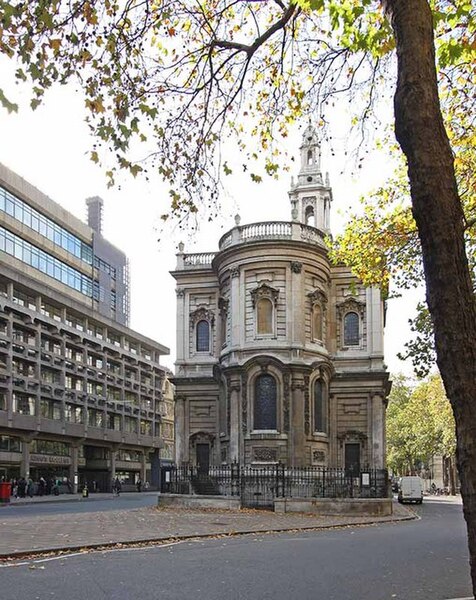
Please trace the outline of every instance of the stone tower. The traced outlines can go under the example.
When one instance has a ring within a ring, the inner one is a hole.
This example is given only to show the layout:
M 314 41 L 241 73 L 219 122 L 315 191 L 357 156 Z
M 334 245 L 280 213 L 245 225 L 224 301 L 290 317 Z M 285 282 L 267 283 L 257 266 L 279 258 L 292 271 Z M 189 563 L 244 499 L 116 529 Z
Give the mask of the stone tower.
M 304 131 L 300 148 L 300 169 L 296 183 L 292 180 L 289 196 L 292 209 L 292 219 L 299 222 L 316 228 L 326 233 L 330 233 L 330 211 L 332 199 L 332 192 L 327 173 L 324 182 L 321 170 L 321 157 L 317 130 L 310 124 Z

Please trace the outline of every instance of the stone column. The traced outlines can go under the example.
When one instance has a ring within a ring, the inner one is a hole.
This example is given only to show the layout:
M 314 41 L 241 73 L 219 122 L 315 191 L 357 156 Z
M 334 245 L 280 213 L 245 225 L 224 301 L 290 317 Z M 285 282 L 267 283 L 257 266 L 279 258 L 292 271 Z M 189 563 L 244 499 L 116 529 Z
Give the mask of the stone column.
M 338 429 L 337 424 L 337 402 L 338 402 L 336 394 L 329 392 L 329 454 L 327 466 L 332 467 L 338 467 L 338 446 L 337 433 Z
M 185 445 L 186 441 L 185 434 L 185 399 L 182 397 L 177 397 L 175 403 L 175 440 L 176 462 L 179 465 L 185 461 Z
M 148 452 L 147 450 L 144 450 L 142 454 L 141 461 L 141 469 L 140 476 L 142 483 L 143 487 L 144 486 L 146 479 L 147 475 L 146 471 L 146 467 Z
M 305 338 L 305 320 L 303 317 L 304 313 L 305 315 L 302 288 L 302 279 L 301 275 L 302 269 L 302 263 L 297 261 L 291 261 L 291 304 L 288 302 L 288 310 L 292 310 L 292 314 L 295 317 L 290 320 L 288 315 L 288 322 L 291 322 L 291 332 L 288 334 L 292 342 L 293 346 L 304 346 Z
M 243 460 L 240 454 L 240 437 L 242 424 L 241 415 L 241 388 L 239 374 L 235 374 L 227 379 L 227 393 L 228 401 L 230 404 L 230 414 L 229 459 L 230 462 Z
M 183 288 L 176 288 L 177 304 L 176 324 L 177 330 L 177 347 L 176 351 L 177 355 L 176 359 L 179 361 L 184 360 L 185 356 L 185 340 L 187 339 L 186 332 L 186 327 L 188 327 L 188 319 L 184 319 L 185 311 L 185 293 Z
M 113 446 L 111 449 L 110 447 L 111 473 L 111 477 L 110 481 L 111 485 L 111 489 L 112 489 L 112 485 L 116 476 L 116 450 Z
M 22 452 L 20 473 L 24 478 L 28 480 L 30 473 L 30 450 L 31 438 L 22 438 Z
M 384 400 L 380 394 L 374 394 L 372 401 L 372 413 L 373 417 L 372 434 L 373 464 L 374 468 L 384 468 L 385 462 L 384 429 L 385 423 L 384 413 L 385 409 L 384 404 Z
M 69 479 L 72 485 L 73 492 L 75 495 L 78 491 L 78 477 L 79 455 L 79 447 L 73 443 L 71 446 L 71 462 L 69 470 Z
M 239 267 L 235 267 L 230 271 L 231 279 L 231 304 L 230 308 L 231 312 L 230 316 L 231 320 L 231 347 L 239 347 L 241 334 L 240 319 L 240 312 L 241 308 L 240 297 L 240 271 Z
M 310 464 L 310 458 L 306 460 L 305 451 L 305 444 L 306 436 L 310 434 L 310 414 L 309 395 L 306 391 L 306 382 L 309 383 L 309 377 L 301 373 L 292 373 L 291 392 L 291 426 L 289 448 L 289 453 L 291 466 L 304 466 Z

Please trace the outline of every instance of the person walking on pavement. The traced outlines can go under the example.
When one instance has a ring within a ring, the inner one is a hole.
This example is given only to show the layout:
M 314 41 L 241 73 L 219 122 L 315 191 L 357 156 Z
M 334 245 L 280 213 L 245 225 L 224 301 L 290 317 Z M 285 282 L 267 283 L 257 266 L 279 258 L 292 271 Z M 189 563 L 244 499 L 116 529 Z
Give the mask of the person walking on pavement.
M 118 477 L 116 477 L 114 481 L 113 488 L 113 490 L 117 496 L 119 496 L 121 491 L 121 483 Z
M 141 492 L 142 490 L 142 482 L 140 478 L 137 481 L 136 485 L 137 489 L 137 492 Z
M 24 477 L 21 477 L 18 482 L 18 496 L 21 498 L 25 498 L 25 491 L 27 482 L 26 481 Z

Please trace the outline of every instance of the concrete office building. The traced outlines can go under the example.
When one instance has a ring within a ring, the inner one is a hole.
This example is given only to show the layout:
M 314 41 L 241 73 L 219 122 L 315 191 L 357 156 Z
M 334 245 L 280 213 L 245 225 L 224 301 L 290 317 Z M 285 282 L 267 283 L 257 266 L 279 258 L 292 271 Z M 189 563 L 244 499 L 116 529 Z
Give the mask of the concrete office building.
M 139 479 L 157 484 L 159 452 L 162 445 L 161 430 L 165 368 L 160 365 L 160 357 L 169 353 L 164 346 L 128 328 L 129 314 L 128 266 L 125 255 L 102 237 L 102 202 L 100 198 L 88 198 L 88 226 L 4 166 L 0 165 L 0 475 L 8 478 L 20 476 L 66 478 L 81 485 L 86 481 L 101 490 L 110 489 L 111 479 L 117 475 L 127 484 L 133 485 Z

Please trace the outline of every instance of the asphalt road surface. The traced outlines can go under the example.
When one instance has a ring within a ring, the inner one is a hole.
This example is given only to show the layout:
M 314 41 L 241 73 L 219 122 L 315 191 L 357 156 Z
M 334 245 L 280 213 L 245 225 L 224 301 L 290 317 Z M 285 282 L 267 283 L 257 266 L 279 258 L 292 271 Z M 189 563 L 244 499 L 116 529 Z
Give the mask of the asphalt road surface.
M 56 599 L 81 600 L 181 600 L 264 599 L 335 600 L 441 600 L 471 598 L 465 530 L 461 505 L 445 498 L 425 499 L 423 506 L 414 509 L 421 515 L 421 520 L 366 527 L 350 527 L 318 532 L 260 535 L 191 541 L 158 547 L 132 548 L 102 552 L 89 552 L 63 557 L 54 557 L 33 561 L 22 560 L 0 568 L 0 600 L 37 600 Z
M 131 494 L 122 494 L 118 497 L 111 494 L 106 496 L 96 497 L 92 494 L 86 499 L 80 498 L 63 502 L 34 502 L 30 504 L 14 504 L 15 501 L 10 505 L 0 507 L 0 516 L 2 520 L 5 518 L 16 518 L 23 516 L 27 517 L 56 514 L 71 514 L 117 510 L 124 510 L 157 505 L 157 492 L 149 492 L 142 494 L 133 493 Z

